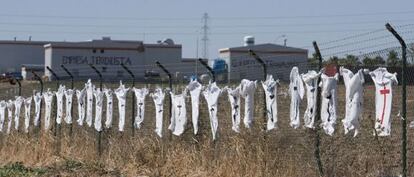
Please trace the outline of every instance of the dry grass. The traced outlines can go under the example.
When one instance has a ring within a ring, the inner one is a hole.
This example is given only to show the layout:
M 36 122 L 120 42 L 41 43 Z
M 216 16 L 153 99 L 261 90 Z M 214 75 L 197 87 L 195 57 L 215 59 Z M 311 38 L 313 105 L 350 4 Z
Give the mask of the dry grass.
M 302 128 L 295 130 L 289 127 L 289 97 L 279 96 L 278 101 L 279 117 L 279 129 L 266 133 L 261 130 L 263 126 L 262 102 L 261 89 L 256 94 L 255 126 L 251 130 L 243 129 L 239 135 L 231 131 L 231 120 L 229 114 L 229 108 L 226 94 L 222 95 L 219 105 L 219 137 L 216 142 L 212 142 L 205 100 L 201 98 L 200 129 L 200 134 L 196 136 L 192 135 L 191 120 L 190 116 L 187 131 L 180 137 L 173 136 L 167 129 L 168 121 L 168 111 L 165 111 L 164 120 L 163 138 L 158 138 L 154 132 L 155 120 L 153 101 L 147 98 L 145 125 L 132 136 L 130 125 L 131 109 L 127 110 L 127 117 L 126 132 L 122 133 L 117 132 L 116 127 L 104 131 L 102 137 L 103 152 L 99 157 L 97 151 L 97 133 L 91 128 L 74 125 L 72 135 L 67 125 L 63 125 L 59 134 L 55 137 L 52 131 L 47 132 L 31 129 L 29 134 L 18 132 L 13 132 L 9 135 L 0 135 L 0 165 L 18 162 L 30 167 L 42 167 L 47 169 L 47 176 L 195 176 L 318 176 L 318 172 L 314 152 L 314 143 L 315 135 L 313 131 Z M 355 139 L 350 135 L 344 136 L 341 121 L 344 114 L 344 88 L 340 85 L 339 93 L 338 122 L 335 135 L 330 137 L 320 132 L 321 140 L 321 157 L 326 176 L 396 176 L 401 172 L 400 157 L 400 120 L 396 115 L 400 107 L 400 100 L 399 87 L 394 90 L 394 104 L 392 116 L 392 136 L 376 139 L 373 135 L 374 98 L 372 85 L 366 85 L 363 119 L 361 121 L 362 131 Z M 408 138 L 409 176 L 414 174 L 413 168 L 414 164 L 412 142 L 413 132 L 409 131 Z M 408 120 L 411 121 L 414 116 L 412 109 L 414 96 L 413 87 L 408 87 Z M 34 86 L 27 83 L 23 95 L 29 95 Z M 286 83 L 281 86 L 281 92 L 286 92 Z M 305 110 L 306 100 L 303 100 L 301 112 Z M 114 122 L 117 126 L 117 114 L 115 110 Z M 3 92 L 2 98 L 11 97 Z M 192 114 L 189 107 L 187 116 Z M 78 114 L 75 109 L 74 118 Z M 107 85 L 112 88 L 116 85 Z M 114 109 L 117 110 L 116 103 Z

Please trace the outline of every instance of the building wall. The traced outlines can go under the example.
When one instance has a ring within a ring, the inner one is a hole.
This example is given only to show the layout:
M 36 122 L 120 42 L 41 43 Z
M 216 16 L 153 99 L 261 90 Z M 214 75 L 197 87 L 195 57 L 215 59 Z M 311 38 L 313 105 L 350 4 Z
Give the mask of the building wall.
M 24 44 L 9 42 L 11 43 L 0 43 L 0 72 L 19 71 L 21 70 L 21 65 L 24 64 L 43 64 L 44 62 L 44 49 L 43 44 Z
M 87 65 L 92 64 L 99 70 L 100 70 L 105 80 L 117 80 L 129 77 L 129 74 L 122 68 L 120 64 L 123 63 L 133 72 L 137 79 L 143 79 L 146 70 L 151 70 L 155 67 L 155 61 L 158 60 L 162 63 L 177 63 L 181 61 L 181 47 L 174 47 L 157 48 L 151 47 L 147 48 L 143 51 L 141 51 L 130 49 L 104 49 L 102 53 L 98 48 L 94 53 L 94 49 L 68 48 L 60 48 L 46 47 L 45 65 L 50 67 L 58 73 L 66 75 L 61 67 L 62 64 L 73 73 L 74 77 L 82 79 L 87 78 L 97 78 L 96 73 Z M 46 70 L 45 75 L 50 77 L 51 73 Z
M 283 80 L 289 80 L 290 69 L 294 66 L 298 66 L 300 70 L 307 70 L 306 66 L 307 58 L 307 53 L 279 53 L 275 52 L 269 53 L 263 53 L 257 52 L 255 53 L 264 60 L 268 67 L 267 73 L 272 75 L 276 78 Z M 252 57 L 247 54 L 249 53 L 233 52 L 227 52 L 220 54 L 223 56 L 230 56 L 226 61 L 229 67 L 229 79 L 233 81 L 237 81 L 242 79 L 259 80 L 263 78 L 262 66 Z

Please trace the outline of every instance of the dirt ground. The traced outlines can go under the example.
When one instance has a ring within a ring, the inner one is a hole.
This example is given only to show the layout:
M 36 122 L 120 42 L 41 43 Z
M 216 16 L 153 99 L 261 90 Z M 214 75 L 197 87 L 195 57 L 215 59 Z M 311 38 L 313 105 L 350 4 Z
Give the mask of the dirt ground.
M 143 127 L 132 134 L 131 127 L 131 105 L 127 104 L 126 129 L 125 133 L 118 133 L 117 128 L 118 117 L 116 100 L 114 106 L 114 127 L 103 131 L 102 136 L 102 154 L 98 153 L 98 135 L 94 129 L 86 126 L 80 127 L 74 123 L 72 134 L 68 125 L 63 124 L 54 136 L 54 129 L 46 131 L 31 127 L 28 134 L 13 130 L 10 135 L 0 134 L 0 166 L 14 168 L 16 163 L 35 169 L 39 168 L 42 173 L 32 174 L 36 176 L 178 176 L 319 176 L 315 155 L 315 131 L 303 128 L 294 129 L 289 126 L 289 109 L 290 99 L 287 93 L 287 83 L 282 83 L 278 91 L 278 129 L 268 132 L 262 130 L 264 124 L 263 109 L 263 93 L 261 89 L 257 89 L 255 97 L 255 123 L 252 129 L 243 128 L 240 134 L 234 133 L 231 129 L 230 108 L 226 93 L 222 94 L 220 98 L 218 115 L 219 119 L 218 140 L 213 142 L 210 127 L 205 99 L 200 97 L 200 112 L 199 135 L 194 136 L 191 121 L 191 113 L 190 98 L 187 99 L 188 122 L 186 132 L 180 137 L 173 136 L 167 128 L 169 122 L 168 111 L 164 111 L 164 117 L 163 138 L 158 138 L 155 133 L 155 117 L 153 101 L 147 96 L 145 118 Z M 394 93 L 392 113 L 392 136 L 376 138 L 373 134 L 373 126 L 375 113 L 374 96 L 374 85 L 365 85 L 364 106 L 360 134 L 355 138 L 350 134 L 345 136 L 341 121 L 344 116 L 345 109 L 344 86 L 339 84 L 338 95 L 338 118 L 334 136 L 328 136 L 319 130 L 321 160 L 325 176 L 398 176 L 401 172 L 401 119 L 398 115 L 401 107 L 401 101 L 400 86 L 394 87 Z M 414 175 L 413 140 L 414 136 L 413 131 L 409 127 L 408 132 L 408 176 Z M 408 123 L 414 119 L 414 86 L 408 86 L 408 93 Z M 10 89 L 11 86 L 3 84 L 0 88 L 0 99 L 11 99 L 16 93 L 16 89 Z M 38 89 L 38 84 L 24 83 L 23 96 L 31 95 L 33 89 Z M 306 106 L 306 97 L 301 103 L 301 118 Z M 56 88 L 56 83 L 47 83 L 46 87 Z M 75 106 L 73 117 L 77 119 L 77 106 Z M 107 87 L 115 88 L 118 84 L 106 84 Z M 163 109 L 168 110 L 168 98 Z M 155 85 L 147 85 L 152 89 Z M 80 88 L 81 83 L 75 85 Z M 128 98 L 131 102 L 132 94 Z M 74 105 L 78 105 L 75 98 Z M 18 169 L 23 169 L 18 165 Z

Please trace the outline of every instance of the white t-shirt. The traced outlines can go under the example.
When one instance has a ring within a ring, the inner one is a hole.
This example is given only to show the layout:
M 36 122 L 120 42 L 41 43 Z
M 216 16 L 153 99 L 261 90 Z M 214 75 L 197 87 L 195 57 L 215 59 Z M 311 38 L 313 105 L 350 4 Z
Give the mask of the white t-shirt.
M 24 114 L 25 117 L 24 122 L 24 129 L 27 134 L 29 130 L 30 118 L 31 108 L 32 98 L 31 96 L 25 99 L 24 100 L 25 113 Z
M 362 68 L 355 74 L 351 71 L 343 67 L 340 68 L 340 73 L 343 77 L 346 90 L 345 96 L 346 102 L 345 108 L 346 108 L 345 114 L 345 118 L 342 120 L 345 132 L 346 135 L 350 130 L 354 130 L 354 138 L 358 134 L 360 125 L 359 126 L 359 121 L 360 115 L 362 111 L 363 101 L 363 85 L 365 81 L 364 78 L 364 73 Z
M 314 124 L 317 107 L 318 106 L 316 102 L 317 101 L 318 83 L 317 83 L 320 76 L 317 72 L 312 70 L 313 71 L 309 71 L 305 74 L 302 74 L 301 76 L 306 88 L 307 107 L 304 114 L 304 126 L 311 129 L 315 128 Z
M 297 67 L 293 67 L 291 71 L 290 76 L 289 93 L 291 97 L 290 110 L 290 126 L 296 129 L 300 126 L 300 103 L 303 98 L 304 94 L 304 89 L 303 82 L 299 74 L 299 71 Z
M 250 128 L 252 125 L 254 121 L 254 95 L 257 84 L 257 81 L 251 81 L 246 79 L 242 79 L 240 87 L 241 87 L 240 92 L 241 90 L 241 95 L 245 100 L 245 110 L 244 119 L 243 121 L 246 128 Z
M 49 130 L 50 125 L 51 113 L 52 107 L 52 103 L 54 95 L 55 94 L 48 89 L 48 91 L 43 94 L 43 96 L 45 103 L 45 115 L 44 128 L 45 130 Z
M 5 133 L 9 134 L 11 129 L 12 123 L 13 115 L 14 101 L 10 100 L 7 103 L 7 109 L 8 117 L 8 121 L 7 132 Z
M 120 86 L 114 92 L 118 100 L 119 119 L 119 125 L 118 123 L 119 129 L 119 131 L 123 132 L 124 131 L 125 119 L 125 115 L 126 99 L 129 88 L 125 88 L 125 86 L 120 81 Z
M 86 90 L 85 88 L 81 90 L 76 90 L 76 94 L 78 106 L 78 119 L 77 121 L 80 126 L 84 126 L 83 125 L 85 119 L 86 109 Z
M 395 72 L 394 74 L 388 72 L 386 68 L 377 68 L 377 69 L 369 73 L 371 77 L 374 82 L 376 90 L 375 93 L 375 102 L 376 114 L 375 129 L 379 137 L 380 136 L 389 136 L 391 132 L 391 120 L 390 115 L 391 117 L 392 101 L 392 85 L 398 83 L 397 77 Z
M 135 118 L 134 125 L 135 128 L 139 129 L 141 128 L 141 124 L 143 123 L 145 115 L 145 98 L 148 93 L 149 93 L 147 88 L 137 89 L 138 88 L 133 88 L 134 94 L 135 92 L 136 102 L 136 109 L 137 113 Z
M 102 114 L 103 102 L 104 94 L 100 89 L 96 89 L 94 90 L 95 102 L 96 102 L 95 109 L 95 114 L 94 127 L 98 132 L 102 131 Z
M 218 127 L 217 109 L 218 103 L 218 99 L 220 95 L 221 91 L 221 89 L 217 86 L 215 82 L 211 83 L 210 83 L 203 92 L 204 97 L 205 97 L 207 104 L 209 113 L 210 123 L 212 134 L 213 140 L 215 140 Z
M 322 100 L 321 109 L 321 114 L 322 126 L 326 134 L 332 136 L 334 132 L 337 116 L 337 89 L 338 73 L 336 73 L 334 77 L 330 77 L 324 74 L 321 75 L 321 82 L 319 86 L 322 88 L 321 91 Z
M 3 132 L 3 130 L 5 119 L 5 112 L 7 105 L 7 103 L 3 100 L 1 101 L 0 102 L 0 132 Z
M 110 89 L 104 88 L 103 92 L 105 93 L 106 101 L 106 116 L 105 127 L 108 128 L 112 127 L 113 111 L 113 91 Z
M 278 114 L 277 105 L 277 88 L 279 81 L 280 80 L 274 80 L 273 76 L 271 75 L 267 75 L 266 81 L 262 82 L 262 86 L 264 90 L 266 99 L 266 105 L 267 125 L 267 131 L 269 131 L 275 128 L 277 128 L 277 112 Z
M 155 107 L 156 115 L 156 120 L 155 131 L 159 137 L 162 137 L 163 116 L 163 108 L 165 95 L 162 89 L 160 88 L 156 88 L 153 93 L 150 94 L 150 95 L 153 99 Z
M 70 89 L 68 89 L 65 91 L 66 111 L 65 119 L 64 119 L 67 124 L 72 124 L 72 114 L 73 98 L 74 90 Z
M 35 113 L 33 123 L 35 127 L 39 126 L 40 115 L 42 99 L 43 95 L 39 92 L 36 92 L 33 97 L 34 98 L 35 106 Z
M 89 127 L 93 126 L 92 125 L 93 117 L 93 93 L 95 89 L 95 87 L 92 83 L 90 79 L 89 79 L 87 83 L 85 85 L 87 101 L 86 110 L 86 122 Z
M 60 85 L 57 92 L 55 93 L 56 95 L 57 102 L 57 106 L 56 123 L 60 125 L 62 123 L 63 115 L 63 98 L 65 91 L 66 90 L 64 85 Z
M 240 86 L 237 87 L 233 89 L 231 88 L 226 88 L 228 94 L 228 98 L 230 103 L 231 109 L 232 128 L 233 132 L 234 131 L 238 133 L 240 132 L 240 118 L 241 120 L 240 111 L 241 106 L 240 101 L 241 95 L 240 90 Z
M 172 113 L 169 127 L 167 128 L 171 130 L 174 135 L 179 136 L 184 132 L 186 123 L 187 121 L 186 112 L 185 97 L 186 93 L 184 92 L 181 94 L 179 94 L 177 95 L 171 92 L 170 95 L 171 95 L 172 105 Z
M 23 97 L 19 96 L 17 97 L 16 98 L 14 102 L 15 112 L 14 123 L 15 126 L 15 130 L 18 130 L 19 126 L 20 116 L 22 104 L 24 101 Z
M 199 109 L 199 97 L 201 92 L 202 86 L 197 80 L 192 80 L 186 87 L 189 92 L 190 92 L 192 109 L 192 122 L 195 136 L 198 132 L 198 127 Z

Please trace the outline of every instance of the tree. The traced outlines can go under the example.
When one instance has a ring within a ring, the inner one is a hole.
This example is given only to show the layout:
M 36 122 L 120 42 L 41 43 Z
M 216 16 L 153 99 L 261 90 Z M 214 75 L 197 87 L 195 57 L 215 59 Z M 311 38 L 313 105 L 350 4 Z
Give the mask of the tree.
M 309 66 L 317 68 L 315 67 L 318 67 L 319 62 L 318 55 L 317 57 L 316 53 L 313 53 L 311 58 L 308 58 L 308 62 Z
M 379 56 L 374 57 L 376 58 L 365 57 L 362 61 L 363 65 L 367 67 L 372 67 L 376 66 L 383 65 L 385 64 L 385 60 L 381 57 Z
M 403 65 L 402 64 L 401 58 L 400 60 L 398 57 L 398 56 L 397 52 L 396 52 L 393 50 L 389 52 L 387 59 L 387 66 L 394 67 Z
M 338 64 L 344 66 L 351 66 L 356 67 L 354 66 L 359 66 L 361 63 L 357 57 L 353 55 L 346 55 L 346 57 L 338 60 Z

